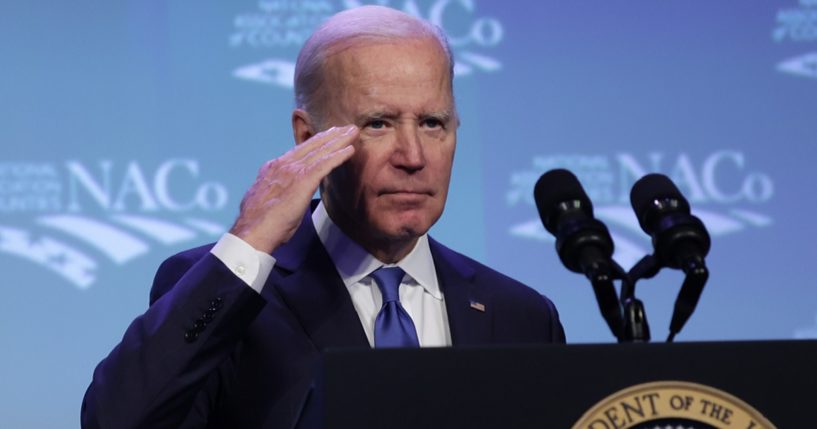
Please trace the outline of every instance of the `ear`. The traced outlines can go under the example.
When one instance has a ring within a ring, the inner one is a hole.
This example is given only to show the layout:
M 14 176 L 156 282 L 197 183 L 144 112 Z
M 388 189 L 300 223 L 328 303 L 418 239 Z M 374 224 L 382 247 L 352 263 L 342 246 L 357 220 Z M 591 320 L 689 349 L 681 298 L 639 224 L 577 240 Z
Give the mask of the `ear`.
M 292 113 L 292 125 L 294 141 L 298 145 L 309 139 L 316 133 L 313 121 L 309 113 L 302 109 L 296 108 Z

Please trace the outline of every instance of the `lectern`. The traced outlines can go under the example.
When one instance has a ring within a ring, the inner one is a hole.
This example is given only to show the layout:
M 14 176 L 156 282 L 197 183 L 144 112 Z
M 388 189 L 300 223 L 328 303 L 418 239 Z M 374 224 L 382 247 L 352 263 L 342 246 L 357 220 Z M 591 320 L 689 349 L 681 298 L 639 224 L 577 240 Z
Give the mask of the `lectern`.
M 407 429 L 426 428 L 556 428 L 610 429 L 672 427 L 760 429 L 766 427 L 788 428 L 817 427 L 817 341 L 757 341 L 696 343 L 524 346 L 512 347 L 367 350 L 329 350 L 324 357 L 322 374 L 307 405 L 326 429 L 373 428 Z

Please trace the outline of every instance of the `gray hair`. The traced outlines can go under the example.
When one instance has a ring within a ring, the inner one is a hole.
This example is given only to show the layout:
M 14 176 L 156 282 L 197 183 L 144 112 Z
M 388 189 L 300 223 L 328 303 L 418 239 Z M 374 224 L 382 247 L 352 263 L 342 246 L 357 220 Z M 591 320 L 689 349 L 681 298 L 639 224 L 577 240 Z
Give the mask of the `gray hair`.
M 296 107 L 305 110 L 320 124 L 322 111 L 316 103 L 320 98 L 319 93 L 324 80 L 322 68 L 324 61 L 333 54 L 362 41 L 433 38 L 437 40 L 448 61 L 449 81 L 450 87 L 453 92 L 454 59 L 446 36 L 441 28 L 428 22 L 397 10 L 381 6 L 368 5 L 343 11 L 329 18 L 311 35 L 302 48 L 296 61 L 294 80 L 295 101 Z

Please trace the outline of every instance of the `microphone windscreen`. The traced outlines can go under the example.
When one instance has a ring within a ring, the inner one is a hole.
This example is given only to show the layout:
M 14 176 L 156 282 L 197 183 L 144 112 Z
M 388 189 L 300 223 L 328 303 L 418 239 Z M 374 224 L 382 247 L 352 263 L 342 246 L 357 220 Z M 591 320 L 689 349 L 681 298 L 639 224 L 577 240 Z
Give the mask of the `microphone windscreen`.
M 577 200 L 581 202 L 582 209 L 586 210 L 588 217 L 593 217 L 592 205 L 582 186 L 574 174 L 567 170 L 563 169 L 553 169 L 543 174 L 536 183 L 534 190 L 534 198 L 541 218 L 547 230 L 555 235 L 556 219 L 551 219 L 551 215 L 559 203 Z
M 656 173 L 652 173 L 644 176 L 635 183 L 631 189 L 630 198 L 631 205 L 642 227 L 645 228 L 644 222 L 648 214 L 655 206 L 654 201 L 660 199 L 665 199 L 669 198 L 677 200 L 681 205 L 676 209 L 689 213 L 689 206 L 687 201 L 672 181 L 665 175 Z

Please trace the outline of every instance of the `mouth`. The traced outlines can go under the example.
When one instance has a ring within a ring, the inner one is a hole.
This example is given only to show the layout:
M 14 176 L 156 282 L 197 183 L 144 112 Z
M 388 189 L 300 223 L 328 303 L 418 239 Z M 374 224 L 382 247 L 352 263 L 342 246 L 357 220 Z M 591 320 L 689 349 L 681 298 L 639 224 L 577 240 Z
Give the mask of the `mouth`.
M 386 189 L 382 190 L 377 194 L 380 196 L 407 196 L 405 197 L 414 196 L 433 196 L 434 193 L 428 189 L 404 189 L 397 188 L 393 189 Z
M 428 198 L 433 196 L 432 191 L 422 190 L 410 190 L 394 189 L 380 192 L 378 196 L 386 198 L 391 201 L 398 204 L 403 205 L 407 204 L 410 205 L 420 204 Z

